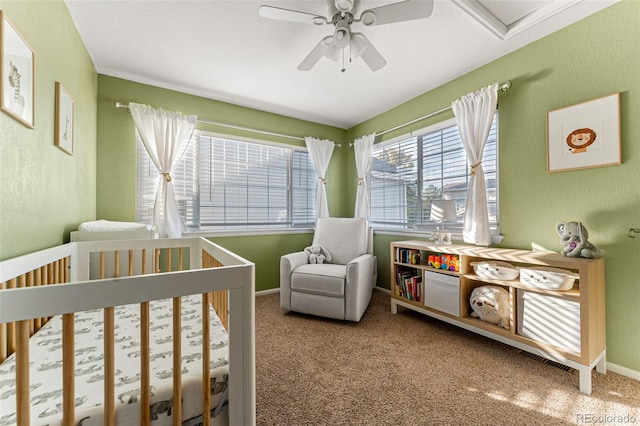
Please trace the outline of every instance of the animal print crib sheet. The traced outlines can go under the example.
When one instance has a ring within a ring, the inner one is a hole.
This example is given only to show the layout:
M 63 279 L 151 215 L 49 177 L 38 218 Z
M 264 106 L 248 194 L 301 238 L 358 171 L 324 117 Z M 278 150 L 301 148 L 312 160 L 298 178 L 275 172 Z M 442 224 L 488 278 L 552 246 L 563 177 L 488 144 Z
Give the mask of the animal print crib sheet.
M 76 424 L 85 425 L 103 425 L 103 310 L 75 313 L 75 376 Z M 30 339 L 31 425 L 60 425 L 62 416 L 62 317 L 57 315 Z M 139 305 L 126 305 L 115 308 L 115 373 L 116 425 L 139 425 L 139 407 L 137 401 L 140 395 L 140 318 Z M 172 300 L 150 301 L 151 377 L 150 382 L 152 426 L 172 425 L 172 364 L 173 360 L 172 341 Z M 182 342 L 183 422 L 201 415 L 202 329 L 202 299 L 200 295 L 182 297 Z M 212 409 L 220 401 L 228 382 L 228 334 L 211 308 L 211 375 Z M 13 354 L 0 365 L 0 426 L 14 425 L 16 421 L 15 358 Z

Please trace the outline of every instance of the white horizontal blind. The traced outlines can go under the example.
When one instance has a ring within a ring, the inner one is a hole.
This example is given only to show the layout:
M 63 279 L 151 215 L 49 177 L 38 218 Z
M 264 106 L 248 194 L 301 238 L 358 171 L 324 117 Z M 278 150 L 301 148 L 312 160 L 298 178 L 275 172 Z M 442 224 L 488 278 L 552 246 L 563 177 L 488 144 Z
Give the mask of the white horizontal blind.
M 417 137 L 385 145 L 373 150 L 370 185 L 371 191 L 371 220 L 375 225 L 390 227 L 406 226 L 407 223 L 415 223 L 419 214 L 418 189 L 418 169 L 417 165 L 418 151 Z
M 376 226 L 396 228 L 409 228 L 416 224 L 436 224 L 431 222 L 430 216 L 431 199 L 455 199 L 459 220 L 459 224 L 447 224 L 446 228 L 452 230 L 461 229 L 468 187 L 468 175 L 469 167 L 457 126 L 453 125 L 436 131 L 426 130 L 425 134 L 399 141 L 374 147 L 371 174 L 371 221 Z M 485 147 L 483 159 L 490 223 L 492 228 L 497 228 L 498 223 L 497 184 L 497 113 Z
M 171 173 L 181 216 L 189 229 L 246 229 L 269 228 L 308 227 L 313 225 L 315 216 L 315 174 L 311 160 L 306 150 L 249 142 L 197 133 L 182 160 Z M 137 154 L 138 159 L 137 174 L 137 221 L 152 223 L 157 172 L 140 141 Z
M 308 151 L 292 150 L 291 155 L 290 171 L 291 177 L 291 199 L 289 204 L 290 208 L 287 218 L 290 222 L 290 227 L 312 227 L 315 222 L 315 197 L 317 176 Z

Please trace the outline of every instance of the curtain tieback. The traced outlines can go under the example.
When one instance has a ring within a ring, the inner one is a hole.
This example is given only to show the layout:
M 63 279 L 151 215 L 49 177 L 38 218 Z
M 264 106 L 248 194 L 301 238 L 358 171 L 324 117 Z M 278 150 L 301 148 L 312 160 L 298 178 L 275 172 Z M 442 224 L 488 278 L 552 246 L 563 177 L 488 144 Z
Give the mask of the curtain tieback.
M 471 176 L 475 175 L 477 167 L 481 165 L 481 162 L 479 162 L 470 166 L 470 176 Z
M 322 177 L 318 177 L 318 178 L 326 187 L 326 179 Z
M 364 182 L 364 178 L 359 178 L 358 181 L 358 185 L 362 185 Z
M 166 172 L 160 174 L 165 178 L 166 182 L 171 182 L 172 180 L 170 173 Z

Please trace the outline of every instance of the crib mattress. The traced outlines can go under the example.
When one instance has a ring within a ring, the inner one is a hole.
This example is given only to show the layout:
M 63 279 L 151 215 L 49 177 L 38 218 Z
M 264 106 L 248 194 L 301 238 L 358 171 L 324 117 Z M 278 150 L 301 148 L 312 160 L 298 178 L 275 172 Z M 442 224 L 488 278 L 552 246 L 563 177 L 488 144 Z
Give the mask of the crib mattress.
M 75 313 L 75 373 L 76 425 L 103 425 L 103 310 Z M 60 425 L 62 417 L 62 317 L 54 317 L 30 339 L 31 425 Z M 139 425 L 140 359 L 139 305 L 126 305 L 115 308 L 115 369 L 116 425 Z M 150 302 L 151 416 L 153 426 L 172 425 L 172 301 L 168 299 Z M 201 415 L 202 332 L 201 295 L 182 297 L 182 352 L 183 422 Z M 211 308 L 211 375 L 212 407 L 216 406 L 228 383 L 228 334 Z M 15 425 L 15 358 L 13 354 L 0 365 L 0 426 Z

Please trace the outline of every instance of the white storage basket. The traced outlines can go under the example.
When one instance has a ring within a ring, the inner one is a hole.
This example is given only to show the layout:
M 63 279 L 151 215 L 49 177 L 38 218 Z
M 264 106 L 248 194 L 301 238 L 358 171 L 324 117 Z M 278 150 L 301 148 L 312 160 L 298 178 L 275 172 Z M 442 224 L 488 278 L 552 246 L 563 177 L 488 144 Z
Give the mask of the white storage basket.
M 577 276 L 576 274 L 570 271 L 558 268 L 546 267 L 538 267 L 534 268 L 520 268 L 520 282 L 524 285 L 533 288 L 549 290 L 556 290 L 565 291 L 571 289 Z

